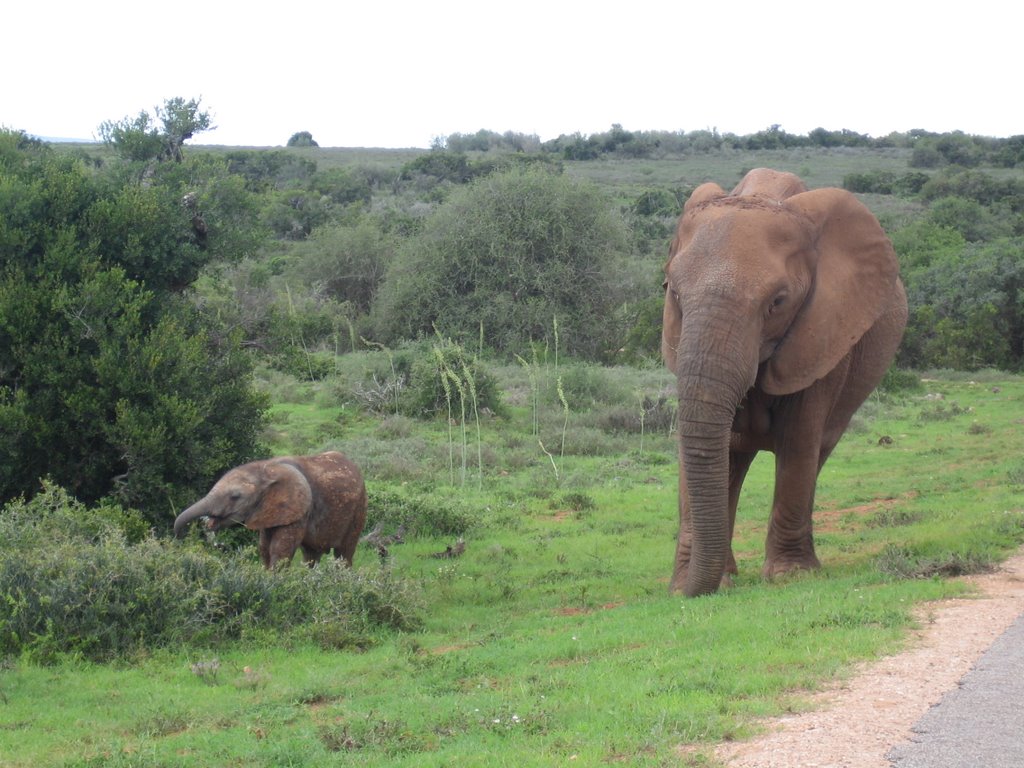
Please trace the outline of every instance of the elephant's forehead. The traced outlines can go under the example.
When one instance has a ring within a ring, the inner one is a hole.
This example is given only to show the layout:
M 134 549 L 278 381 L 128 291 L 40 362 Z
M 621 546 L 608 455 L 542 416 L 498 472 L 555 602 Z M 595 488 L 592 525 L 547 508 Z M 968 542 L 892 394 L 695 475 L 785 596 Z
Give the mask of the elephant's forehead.
M 759 206 L 754 208 L 732 207 L 709 209 L 706 213 L 714 213 L 697 222 L 691 243 L 693 247 L 723 255 L 741 255 L 748 252 L 762 252 L 766 249 L 786 248 L 809 240 L 809 233 L 798 218 L 781 206 L 770 208 Z
M 235 473 L 229 473 L 215 484 L 213 491 L 218 492 L 232 492 L 236 491 L 244 493 L 249 492 L 255 489 L 256 485 L 254 478 L 249 477 Z

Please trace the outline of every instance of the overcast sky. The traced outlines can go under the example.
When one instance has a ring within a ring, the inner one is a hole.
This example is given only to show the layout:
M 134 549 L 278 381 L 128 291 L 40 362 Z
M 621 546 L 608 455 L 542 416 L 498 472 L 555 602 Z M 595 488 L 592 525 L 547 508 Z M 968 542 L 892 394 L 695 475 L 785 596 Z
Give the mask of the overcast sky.
M 713 128 L 743 136 L 777 124 L 790 133 L 805 134 L 814 128 L 847 129 L 876 136 L 917 128 L 1004 137 L 1024 133 L 1024 105 L 1021 100 L 1023 6 L 998 0 L 929 5 L 898 0 L 806 1 L 690 0 L 544 0 L 417 2 L 306 0 L 276 3 L 67 1 L 40 3 L 17 2 L 4 9 L 0 125 L 47 137 L 92 138 L 101 122 L 136 115 L 176 96 L 200 99 L 218 128 L 197 138 L 198 143 L 255 146 L 281 146 L 296 131 L 309 131 L 321 146 L 428 147 L 435 137 L 484 129 L 536 134 L 544 141 L 562 134 L 603 132 L 616 122 L 631 130 L 688 131 Z

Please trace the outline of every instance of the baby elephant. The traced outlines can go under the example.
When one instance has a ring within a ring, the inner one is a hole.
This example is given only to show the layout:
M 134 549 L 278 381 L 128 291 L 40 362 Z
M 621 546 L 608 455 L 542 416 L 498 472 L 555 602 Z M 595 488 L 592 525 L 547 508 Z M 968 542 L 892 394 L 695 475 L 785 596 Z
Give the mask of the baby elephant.
M 272 569 L 279 563 L 287 565 L 300 545 L 306 564 L 315 565 L 323 554 L 333 549 L 335 557 L 343 557 L 350 566 L 367 515 L 367 495 L 359 468 L 340 452 L 332 451 L 317 455 L 274 458 L 252 462 L 232 469 L 220 479 L 206 496 L 182 512 L 175 520 L 174 527 L 176 537 L 183 537 L 189 521 L 206 516 L 208 529 L 215 531 L 235 522 L 260 532 L 259 547 L 261 560 L 266 568 Z

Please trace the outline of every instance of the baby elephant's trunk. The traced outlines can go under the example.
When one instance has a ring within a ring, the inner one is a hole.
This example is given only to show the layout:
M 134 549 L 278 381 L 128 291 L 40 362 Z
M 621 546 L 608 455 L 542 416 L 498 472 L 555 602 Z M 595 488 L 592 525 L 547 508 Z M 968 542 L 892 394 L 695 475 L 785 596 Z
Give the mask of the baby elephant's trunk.
M 206 509 L 205 499 L 197 502 L 182 512 L 176 519 L 174 523 L 174 533 L 177 538 L 182 538 L 185 534 L 188 524 L 194 520 L 207 514 Z

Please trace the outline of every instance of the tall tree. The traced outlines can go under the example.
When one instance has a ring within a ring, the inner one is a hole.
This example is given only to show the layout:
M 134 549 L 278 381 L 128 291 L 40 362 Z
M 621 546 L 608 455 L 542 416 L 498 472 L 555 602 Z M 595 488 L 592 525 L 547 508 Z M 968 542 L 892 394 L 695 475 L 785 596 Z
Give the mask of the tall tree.
M 99 172 L 16 133 L 0 132 L 0 337 L 0 502 L 38 490 L 39 478 L 49 476 L 88 503 L 110 495 L 145 512 L 154 524 L 167 524 L 180 506 L 219 472 L 256 454 L 264 403 L 251 385 L 251 363 L 239 348 L 238 341 L 203 317 L 179 293 L 218 248 L 198 248 L 189 209 L 183 205 L 174 177 L 155 176 L 143 183 L 110 171 Z M 229 204 L 208 205 L 208 239 L 231 230 Z M 206 184 L 196 192 L 204 200 L 217 198 Z
M 168 160 L 181 162 L 183 158 L 182 146 L 198 133 L 214 129 L 210 112 L 200 111 L 200 100 L 175 97 L 165 101 L 162 106 L 155 107 L 153 115 L 143 109 L 136 117 L 126 117 L 119 121 L 105 121 L 99 128 L 101 138 L 115 149 L 122 158 L 135 161 Z

